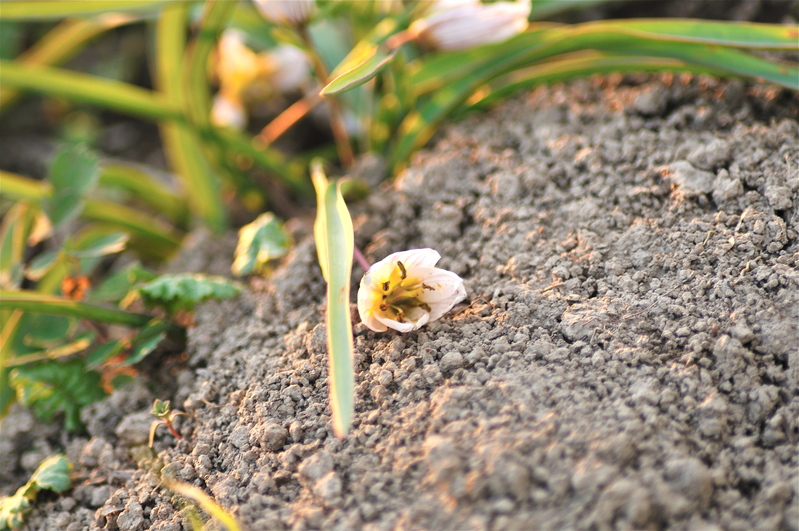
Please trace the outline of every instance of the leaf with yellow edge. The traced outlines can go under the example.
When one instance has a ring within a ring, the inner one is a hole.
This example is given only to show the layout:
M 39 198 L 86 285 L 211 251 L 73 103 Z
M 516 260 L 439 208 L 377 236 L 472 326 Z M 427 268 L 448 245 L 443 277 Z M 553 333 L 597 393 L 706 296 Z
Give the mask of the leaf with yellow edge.
M 334 432 L 339 437 L 344 437 L 348 432 L 354 413 L 354 378 L 353 355 L 354 348 L 349 298 L 354 240 L 352 221 L 341 192 L 341 182 L 329 183 L 325 175 L 320 161 L 314 160 L 311 169 L 313 183 L 316 189 L 318 204 L 314 232 L 320 266 L 327 283 L 327 313 L 326 317 L 330 383 L 330 395 Z

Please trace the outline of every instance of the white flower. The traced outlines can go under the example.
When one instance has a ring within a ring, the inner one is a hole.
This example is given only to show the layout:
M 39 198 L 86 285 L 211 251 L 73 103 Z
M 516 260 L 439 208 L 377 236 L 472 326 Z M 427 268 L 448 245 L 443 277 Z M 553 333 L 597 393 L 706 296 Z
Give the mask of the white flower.
M 254 0 L 256 6 L 265 19 L 275 23 L 287 25 L 298 26 L 307 23 L 315 12 L 315 0 Z
M 358 309 L 362 322 L 370 329 L 379 332 L 392 328 L 400 332 L 409 332 L 441 317 L 467 296 L 462 279 L 455 273 L 434 267 L 440 258 L 439 253 L 432 249 L 416 249 L 392 254 L 371 266 L 362 279 L 358 293 Z
M 277 91 L 284 94 L 292 92 L 302 88 L 310 80 L 310 60 L 305 52 L 294 46 L 285 44 L 278 46 L 268 52 L 267 59 L 273 63 L 275 70 L 271 79 L 272 84 Z
M 211 120 L 214 125 L 221 127 L 229 127 L 236 130 L 243 130 L 247 122 L 247 115 L 241 103 L 219 94 L 214 97 L 211 115 Z
M 519 0 L 512 2 L 500 2 L 485 4 L 472 0 L 441 0 L 430 14 L 416 21 L 410 26 L 409 31 L 425 44 L 436 49 L 452 51 L 465 49 L 489 43 L 501 42 L 526 30 L 531 9 L 531 0 Z

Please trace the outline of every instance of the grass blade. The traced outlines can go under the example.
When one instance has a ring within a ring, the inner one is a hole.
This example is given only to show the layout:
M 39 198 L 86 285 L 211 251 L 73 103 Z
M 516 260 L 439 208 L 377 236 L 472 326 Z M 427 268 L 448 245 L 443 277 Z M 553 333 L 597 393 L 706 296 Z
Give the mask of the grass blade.
M 26 290 L 0 290 L 0 309 L 14 309 L 39 313 L 87 319 L 94 321 L 137 327 L 143 326 L 150 321 L 151 316 L 96 305 Z
M 192 210 L 214 228 L 219 229 L 225 225 L 225 210 L 219 191 L 219 183 L 201 148 L 199 139 L 194 131 L 181 123 L 161 123 L 161 129 L 167 157 L 174 171 L 183 181 Z M 188 20 L 188 3 L 178 3 L 169 6 L 164 9 L 157 25 L 156 78 L 157 85 L 171 104 L 185 111 L 189 95 L 186 94 L 181 75 L 186 45 L 185 27 Z M 206 80 L 204 74 L 200 80 Z
M 4 0 L 0 12 L 0 19 L 7 20 L 36 20 L 59 19 L 72 16 L 80 16 L 96 14 L 111 11 L 137 11 L 158 9 L 162 4 L 175 0 L 95 0 L 91 1 L 67 0 L 56 1 L 50 0 Z
M 105 31 L 141 20 L 140 17 L 122 14 L 105 14 L 89 19 L 70 19 L 62 22 L 43 37 L 33 46 L 17 58 L 15 62 L 31 65 L 46 65 L 51 66 L 61 64 L 76 54 L 85 44 Z M 0 89 L 0 110 L 15 100 L 19 93 L 11 90 Z
M 320 263 L 327 282 L 327 313 L 326 317 L 330 383 L 330 395 L 334 432 L 339 437 L 344 437 L 348 433 L 354 414 L 354 376 L 353 357 L 354 347 L 349 299 L 350 295 L 350 281 L 354 248 L 354 236 L 351 218 L 341 193 L 340 182 L 329 184 L 322 170 L 321 163 L 315 160 L 312 169 L 312 177 L 319 201 L 314 232 Z
M 23 65 L 10 61 L 0 60 L 0 69 L 5 88 L 35 92 L 52 97 L 60 97 L 73 101 L 97 105 L 124 113 L 156 120 L 184 120 L 179 108 L 170 104 L 159 94 L 126 83 L 62 69 L 38 65 Z
M 87 200 L 81 216 L 88 221 L 95 221 L 102 222 L 110 226 L 124 231 L 131 236 L 131 247 L 137 247 L 142 254 L 153 257 L 164 258 L 170 255 L 180 247 L 182 235 L 173 228 L 167 226 L 155 218 L 127 206 L 114 203 Z
M 210 516 L 229 531 L 241 531 L 241 528 L 235 518 L 220 506 L 207 494 L 199 488 L 193 485 L 175 480 L 170 478 L 164 477 L 162 479 L 164 486 L 180 495 L 193 501 L 198 505 Z
M 677 59 L 644 57 L 634 58 L 623 56 L 607 56 L 597 53 L 589 53 L 584 56 L 558 59 L 515 72 L 492 84 L 495 88 L 470 103 L 468 110 L 486 108 L 518 92 L 541 84 L 558 82 L 576 77 L 619 72 L 643 72 L 680 71 L 695 73 L 701 72 L 708 73 L 706 68 L 688 64 Z
M 743 48 L 780 49 L 799 50 L 799 30 L 795 26 L 742 22 L 722 22 L 687 19 L 632 19 L 630 20 L 613 20 L 579 25 L 576 30 L 583 32 L 620 32 L 627 35 L 659 41 L 700 43 Z
M 100 176 L 100 186 L 112 187 L 125 191 L 138 201 L 151 207 L 177 224 L 185 224 L 188 219 L 188 212 L 184 200 L 153 178 L 147 172 L 130 165 L 113 163 L 105 165 Z
M 98 221 L 123 230 L 132 237 L 132 246 L 138 246 L 143 253 L 150 256 L 164 258 L 180 247 L 182 233 L 149 215 L 121 204 L 88 199 L 85 202 L 80 216 L 87 221 Z M 32 180 L 9 172 L 0 172 L 3 186 L 0 190 L 0 196 L 15 200 L 45 201 L 52 193 L 52 188 L 49 183 Z

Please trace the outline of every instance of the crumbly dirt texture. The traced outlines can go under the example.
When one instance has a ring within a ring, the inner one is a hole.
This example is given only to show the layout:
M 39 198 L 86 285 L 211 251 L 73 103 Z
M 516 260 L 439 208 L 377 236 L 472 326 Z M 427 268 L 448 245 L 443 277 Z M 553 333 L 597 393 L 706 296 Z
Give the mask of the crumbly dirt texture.
M 270 278 L 252 282 L 249 291 L 235 301 L 203 304 L 189 335 L 188 360 L 181 371 L 161 375 L 157 396 L 144 380 L 85 411 L 89 436 L 65 444 L 81 481 L 68 495 L 39 505 L 29 520 L 29 529 L 190 530 L 185 504 L 157 483 L 155 470 L 203 489 L 250 530 L 313 529 L 663 529 L 796 530 L 799 526 L 799 123 L 799 98 L 772 88 L 678 77 L 604 79 L 539 89 L 446 128 L 396 181 L 352 208 L 358 244 L 372 261 L 403 249 L 430 247 L 442 253 L 441 266 L 463 276 L 470 297 L 442 319 L 412 334 L 372 333 L 355 319 L 356 416 L 349 437 L 340 441 L 331 432 L 324 322 L 324 288 L 308 226 L 297 227 L 298 245 Z M 14 466 L 32 470 L 54 447 L 55 432 L 32 431 L 27 413 L 16 412 L 15 428 L 4 429 L 0 451 L 19 460 L 0 471 L 8 478 Z M 147 448 L 148 412 L 155 395 L 194 415 L 177 421 L 182 442 L 160 430 L 153 453 Z M 236 237 L 223 241 L 199 243 L 219 269 L 228 267 Z M 361 271 L 353 276 L 353 301 Z

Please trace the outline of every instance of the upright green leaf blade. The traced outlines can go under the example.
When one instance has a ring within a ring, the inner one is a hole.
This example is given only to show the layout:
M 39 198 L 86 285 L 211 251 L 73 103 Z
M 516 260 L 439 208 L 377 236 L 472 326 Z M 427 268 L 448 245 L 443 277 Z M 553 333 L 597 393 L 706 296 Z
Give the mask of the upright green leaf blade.
M 327 286 L 327 340 L 329 363 L 331 409 L 333 414 L 333 428 L 337 436 L 343 437 L 348 433 L 354 414 L 354 377 L 353 356 L 354 348 L 349 300 L 354 244 L 354 236 L 351 218 L 341 193 L 340 183 L 329 183 L 321 170 L 321 163 L 315 162 L 313 170 L 313 181 L 321 201 L 318 205 L 317 217 L 314 229 L 320 265 L 326 274 Z

